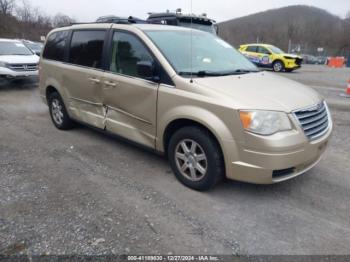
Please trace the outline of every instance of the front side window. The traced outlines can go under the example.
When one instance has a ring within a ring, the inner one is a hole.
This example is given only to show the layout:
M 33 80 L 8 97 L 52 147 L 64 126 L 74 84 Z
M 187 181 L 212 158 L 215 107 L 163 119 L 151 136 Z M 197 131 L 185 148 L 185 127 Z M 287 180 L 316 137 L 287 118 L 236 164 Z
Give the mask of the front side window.
M 282 50 L 274 46 L 269 46 L 270 49 L 273 53 L 278 54 L 283 54 L 286 53 Z
M 109 71 L 130 76 L 142 78 L 137 71 L 137 64 L 140 62 L 150 62 L 154 64 L 154 60 L 151 54 L 140 40 L 135 36 L 129 33 L 119 32 L 115 32 L 113 36 L 112 49 L 112 54 L 110 60 L 110 66 Z
M 68 35 L 68 31 L 60 31 L 58 32 L 52 33 L 48 38 L 46 43 L 45 48 L 43 55 L 44 58 L 59 61 L 64 61 L 65 49 L 67 41 Z
M 106 31 L 104 30 L 95 31 L 91 30 L 84 30 L 78 31 L 73 32 L 70 48 L 69 55 L 69 62 L 73 64 L 94 68 L 100 68 L 102 63 L 102 55 L 105 36 Z
M 269 50 L 264 47 L 260 46 L 258 48 L 258 53 L 263 54 L 270 54 Z
M 246 58 L 229 44 L 212 34 L 195 30 L 165 30 L 147 30 L 146 33 L 164 55 L 179 75 L 187 75 L 190 73 L 201 75 L 209 73 L 212 74 L 233 74 L 243 72 L 257 71 L 257 68 Z

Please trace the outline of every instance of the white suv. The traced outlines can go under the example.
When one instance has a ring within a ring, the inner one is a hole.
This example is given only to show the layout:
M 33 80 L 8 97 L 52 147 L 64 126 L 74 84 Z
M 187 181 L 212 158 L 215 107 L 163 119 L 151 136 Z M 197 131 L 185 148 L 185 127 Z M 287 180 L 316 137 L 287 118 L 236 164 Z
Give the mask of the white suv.
M 20 41 L 16 40 L 2 39 L 0 37 L 0 77 L 4 77 L 9 79 L 16 78 L 20 78 L 38 75 L 38 69 L 39 57 L 36 55 L 29 49 Z

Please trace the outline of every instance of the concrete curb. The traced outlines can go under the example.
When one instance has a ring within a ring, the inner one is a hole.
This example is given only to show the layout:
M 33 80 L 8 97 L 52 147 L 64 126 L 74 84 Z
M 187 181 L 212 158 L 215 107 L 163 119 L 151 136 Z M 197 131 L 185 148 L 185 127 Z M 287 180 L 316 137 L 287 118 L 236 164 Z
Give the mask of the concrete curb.
M 330 99 L 326 99 L 328 106 L 332 109 L 336 109 L 341 110 L 350 111 L 350 98 L 344 98 L 344 100 Z

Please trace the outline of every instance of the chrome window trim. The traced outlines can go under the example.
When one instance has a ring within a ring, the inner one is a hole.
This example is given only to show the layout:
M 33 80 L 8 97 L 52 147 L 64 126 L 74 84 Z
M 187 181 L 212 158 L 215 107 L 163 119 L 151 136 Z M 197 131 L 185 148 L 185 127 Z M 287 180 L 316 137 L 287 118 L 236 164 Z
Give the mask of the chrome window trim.
M 117 76 L 129 78 L 135 80 L 141 80 L 147 83 L 155 85 L 157 85 L 161 84 L 153 81 L 138 77 L 128 75 L 116 72 L 110 71 L 106 70 L 108 71 L 104 71 L 107 75 L 107 73 L 110 74 Z M 108 79 L 108 76 L 107 77 Z

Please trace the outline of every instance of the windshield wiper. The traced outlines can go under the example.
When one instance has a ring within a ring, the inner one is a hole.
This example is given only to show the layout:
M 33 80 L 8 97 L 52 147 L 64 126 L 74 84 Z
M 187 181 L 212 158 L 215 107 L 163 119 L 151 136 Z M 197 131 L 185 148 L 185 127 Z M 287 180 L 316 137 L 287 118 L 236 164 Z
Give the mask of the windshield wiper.
M 205 71 L 205 70 L 194 72 L 190 72 L 182 71 L 178 73 L 179 75 L 184 76 L 195 76 L 199 77 L 214 76 L 221 76 L 236 75 L 243 74 L 261 72 L 258 70 L 252 70 L 240 69 L 236 69 L 238 70 L 230 71 L 223 71 L 219 72 L 211 71 Z
M 182 76 L 196 76 L 200 77 L 213 76 L 223 76 L 227 74 L 224 72 L 218 72 L 202 70 L 202 71 L 193 72 L 189 72 L 183 71 L 179 72 L 178 74 Z
M 241 74 L 254 73 L 261 72 L 258 70 L 254 70 L 242 69 L 238 69 L 227 73 L 227 75 L 237 75 Z

